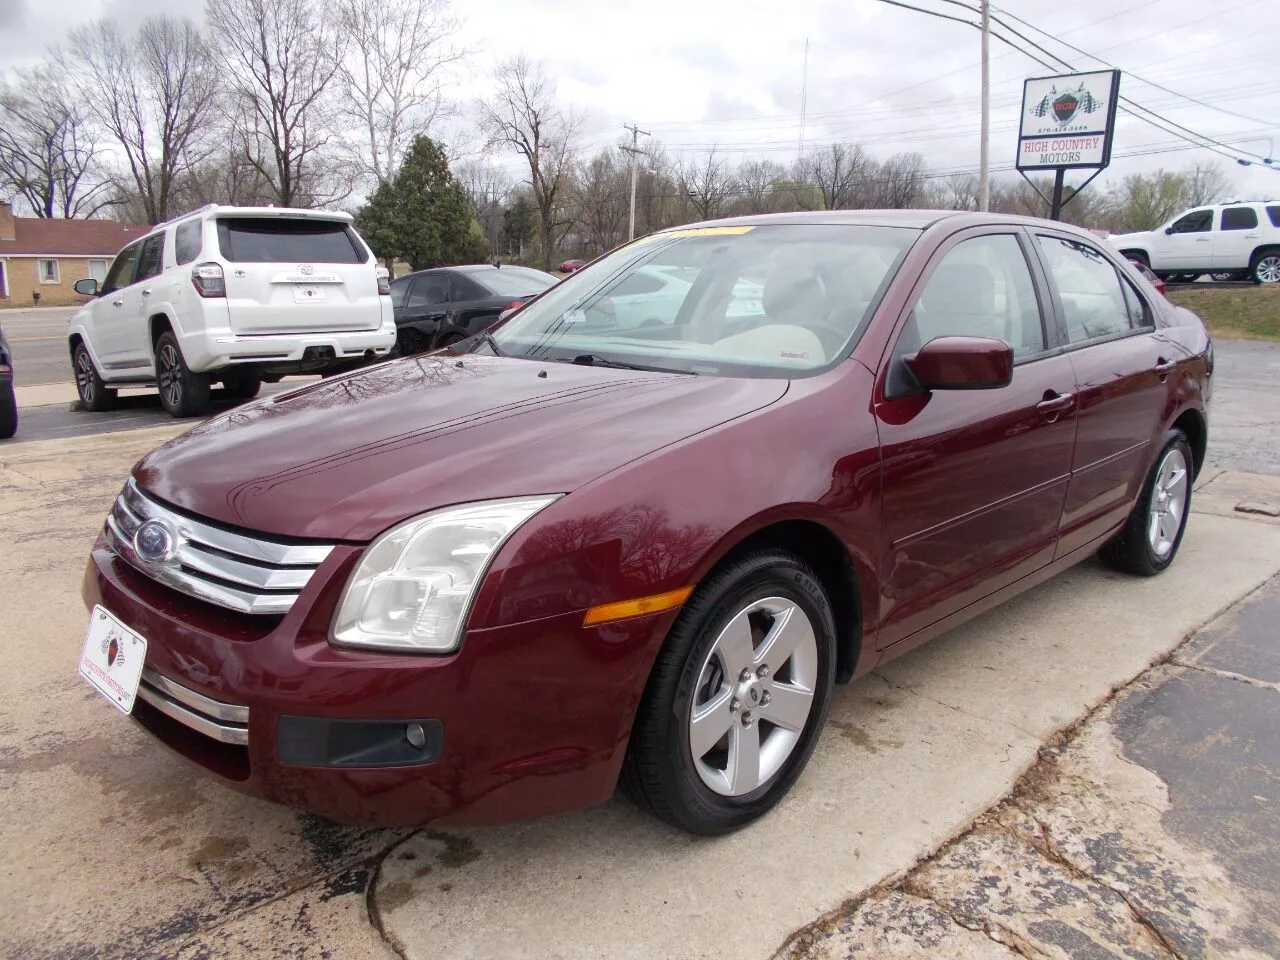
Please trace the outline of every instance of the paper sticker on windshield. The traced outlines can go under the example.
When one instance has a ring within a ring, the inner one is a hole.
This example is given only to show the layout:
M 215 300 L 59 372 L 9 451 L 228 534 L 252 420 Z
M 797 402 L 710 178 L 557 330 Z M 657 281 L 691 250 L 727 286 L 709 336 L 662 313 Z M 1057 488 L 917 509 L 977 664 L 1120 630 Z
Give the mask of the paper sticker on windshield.
M 746 234 L 755 228 L 750 225 L 745 226 L 731 226 L 692 228 L 664 232 L 656 235 L 657 238 L 676 238 L 700 236 L 740 235 Z

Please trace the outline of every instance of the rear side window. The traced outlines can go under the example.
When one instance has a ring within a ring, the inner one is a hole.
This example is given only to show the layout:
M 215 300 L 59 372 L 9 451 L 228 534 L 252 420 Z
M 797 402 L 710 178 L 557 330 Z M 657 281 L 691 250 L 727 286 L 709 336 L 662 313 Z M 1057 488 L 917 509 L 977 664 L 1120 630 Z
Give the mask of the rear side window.
M 1254 209 L 1250 207 L 1229 207 L 1223 209 L 1221 217 L 1221 225 L 1220 229 L 1224 231 L 1253 229 L 1258 226 L 1258 218 Z
M 202 246 L 202 232 L 203 222 L 199 219 L 188 221 L 178 225 L 174 233 L 174 243 L 175 261 L 177 265 L 184 265 L 192 262 L 199 256 Z
M 1270 205 L 1265 208 L 1273 226 L 1280 227 L 1280 205 Z
M 450 282 L 448 276 L 443 274 L 431 274 L 416 279 L 406 305 L 412 307 L 419 307 L 448 302 L 449 298 Z
M 164 233 L 160 233 L 147 238 L 143 243 L 139 257 L 135 282 L 142 281 L 159 275 L 162 271 Z
M 217 221 L 220 253 L 229 262 L 248 263 L 309 263 L 354 264 L 366 262 L 366 254 L 347 225 L 340 222 L 317 220 L 265 218 L 221 218 Z
M 495 296 L 527 296 L 544 291 L 556 282 L 554 278 L 540 272 L 516 267 L 508 267 L 482 271 L 469 275 L 469 279 L 476 281 Z
M 1057 286 L 1062 305 L 1069 341 L 1074 344 L 1127 332 L 1133 325 L 1140 325 L 1146 320 L 1136 319 L 1133 312 L 1135 305 L 1126 295 L 1126 290 L 1114 266 L 1096 249 L 1079 241 L 1041 235 L 1038 239 L 1048 269 Z

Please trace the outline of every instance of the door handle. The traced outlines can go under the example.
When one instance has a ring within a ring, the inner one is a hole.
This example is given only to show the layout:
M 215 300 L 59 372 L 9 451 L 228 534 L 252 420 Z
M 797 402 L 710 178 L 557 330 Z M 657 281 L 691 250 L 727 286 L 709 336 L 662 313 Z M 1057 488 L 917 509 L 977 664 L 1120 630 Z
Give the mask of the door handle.
M 1160 377 L 1162 381 L 1176 368 L 1178 362 L 1171 360 L 1166 360 L 1162 357 L 1159 357 L 1156 364 L 1153 369 L 1156 374 Z
M 1211 238 L 1197 238 L 1196 243 L 1206 243 L 1211 242 Z
M 117 299 L 112 301 L 113 306 L 118 307 L 123 307 L 124 303 L 123 299 Z
M 150 296 L 152 292 L 152 288 L 144 288 L 141 292 L 142 296 Z
M 1070 393 L 1062 394 L 1050 390 L 1045 393 L 1044 399 L 1035 405 L 1037 413 L 1048 422 L 1055 422 L 1062 413 L 1068 411 L 1075 405 L 1076 399 L 1075 395 Z

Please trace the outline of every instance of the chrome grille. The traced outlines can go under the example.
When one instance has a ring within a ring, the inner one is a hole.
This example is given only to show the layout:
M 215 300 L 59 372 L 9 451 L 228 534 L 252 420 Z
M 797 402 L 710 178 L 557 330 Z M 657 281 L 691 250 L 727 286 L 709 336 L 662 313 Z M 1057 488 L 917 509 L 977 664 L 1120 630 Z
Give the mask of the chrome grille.
M 248 741 L 249 708 L 212 699 L 167 678 L 150 668 L 144 668 L 137 692 L 137 696 L 164 714 L 192 729 L 221 742 L 236 745 L 246 745 Z
M 328 544 L 292 544 L 233 532 L 180 515 L 142 493 L 130 478 L 115 503 L 106 521 L 106 540 L 115 554 L 146 576 L 189 595 L 223 607 L 248 614 L 279 615 L 288 611 L 315 571 L 334 548 Z M 139 554 L 135 535 L 143 522 L 158 519 L 172 538 L 172 547 L 163 559 L 148 559 Z

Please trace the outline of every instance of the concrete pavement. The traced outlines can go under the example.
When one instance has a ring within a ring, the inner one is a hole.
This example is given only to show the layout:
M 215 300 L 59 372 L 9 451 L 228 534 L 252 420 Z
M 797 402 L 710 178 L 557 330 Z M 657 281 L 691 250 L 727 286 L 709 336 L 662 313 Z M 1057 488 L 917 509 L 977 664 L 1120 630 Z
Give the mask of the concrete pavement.
M 0 449 L 0 555 L 13 561 L 0 585 L 0 603 L 12 636 L 7 670 L 0 673 L 1 809 L 0 954 L 20 956 L 387 956 L 394 949 L 408 957 L 768 957 L 796 929 L 911 867 L 1007 794 L 1056 730 L 1068 726 L 1226 606 L 1280 571 L 1280 528 L 1235 516 L 1195 515 L 1179 563 L 1163 577 L 1136 581 L 1087 564 L 837 693 L 831 721 L 810 767 L 785 805 L 751 830 L 719 840 L 695 840 L 672 832 L 620 800 L 577 814 L 496 829 L 467 831 L 376 831 L 341 827 L 239 796 L 175 760 L 75 676 L 85 618 L 77 596 L 85 555 L 128 467 L 142 453 L 186 426 L 171 422 L 157 429 L 18 445 Z

